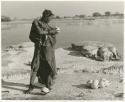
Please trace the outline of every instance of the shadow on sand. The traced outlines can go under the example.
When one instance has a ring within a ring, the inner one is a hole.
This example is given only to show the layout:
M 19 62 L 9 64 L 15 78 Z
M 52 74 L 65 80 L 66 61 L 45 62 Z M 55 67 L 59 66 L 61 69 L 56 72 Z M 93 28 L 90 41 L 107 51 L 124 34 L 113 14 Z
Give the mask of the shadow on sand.
M 73 85 L 71 86 L 76 87 L 82 89 L 91 89 L 85 84 L 81 84 L 79 85 Z
M 80 57 L 83 57 L 83 55 L 78 51 L 73 50 L 70 46 L 69 48 L 62 48 L 65 50 L 70 51 L 70 53 L 68 55 Z
M 25 91 L 25 90 L 18 88 L 17 87 L 17 86 L 27 88 L 30 86 L 27 84 L 19 83 L 9 82 L 2 80 L 2 87 L 5 88 L 14 90 Z M 39 89 L 43 87 L 45 85 L 43 85 L 39 83 L 35 83 L 34 88 L 35 88 Z
M 21 83 L 8 82 L 3 80 L 2 81 L 2 87 L 4 88 L 16 90 L 23 91 L 25 90 L 18 88 L 14 87 L 14 86 L 27 87 L 28 87 L 28 85 Z

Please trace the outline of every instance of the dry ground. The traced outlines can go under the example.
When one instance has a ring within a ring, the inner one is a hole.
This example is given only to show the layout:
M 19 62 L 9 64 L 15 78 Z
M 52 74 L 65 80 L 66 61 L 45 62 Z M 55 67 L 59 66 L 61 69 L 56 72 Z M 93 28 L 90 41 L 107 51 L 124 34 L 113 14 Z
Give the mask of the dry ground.
M 58 71 L 57 80 L 56 78 L 55 83 L 51 92 L 46 95 L 42 95 L 39 88 L 34 89 L 34 90 L 31 94 L 27 95 L 23 94 L 23 91 L 27 89 L 27 85 L 29 84 L 29 79 L 30 67 L 29 65 L 32 58 L 33 53 L 33 49 L 32 44 L 28 43 L 24 43 L 20 45 L 24 47 L 23 48 L 15 50 L 9 49 L 8 51 L 4 51 L 2 57 L 2 99 L 7 100 L 59 100 L 123 100 L 123 62 L 121 61 L 101 62 L 93 60 L 83 57 L 77 53 L 76 52 L 72 52 L 65 49 L 61 48 L 56 49 L 55 53 L 56 55 L 56 60 Z M 91 89 L 86 86 L 86 81 L 90 79 L 99 79 L 101 78 L 105 78 L 111 82 L 111 85 L 107 87 L 103 88 L 95 89 Z M 107 70 L 105 74 L 102 70 L 107 68 Z M 110 68 L 113 66 L 114 69 Z

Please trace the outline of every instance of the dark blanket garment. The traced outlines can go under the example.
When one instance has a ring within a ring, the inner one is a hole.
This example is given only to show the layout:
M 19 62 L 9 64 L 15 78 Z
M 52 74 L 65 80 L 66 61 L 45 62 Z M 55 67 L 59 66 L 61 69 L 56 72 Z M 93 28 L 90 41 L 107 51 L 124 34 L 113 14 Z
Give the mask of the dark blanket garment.
M 30 38 L 31 41 L 35 43 L 35 45 L 34 56 L 31 64 L 31 68 L 33 72 L 37 72 L 37 76 L 41 79 L 41 83 L 42 83 L 49 87 L 50 85 L 51 87 L 52 82 L 55 77 L 57 73 L 55 58 L 55 50 L 56 36 L 57 32 L 55 28 L 43 22 L 39 19 L 35 19 L 32 24 L 32 25 L 29 38 Z M 40 43 L 41 42 L 43 43 Z

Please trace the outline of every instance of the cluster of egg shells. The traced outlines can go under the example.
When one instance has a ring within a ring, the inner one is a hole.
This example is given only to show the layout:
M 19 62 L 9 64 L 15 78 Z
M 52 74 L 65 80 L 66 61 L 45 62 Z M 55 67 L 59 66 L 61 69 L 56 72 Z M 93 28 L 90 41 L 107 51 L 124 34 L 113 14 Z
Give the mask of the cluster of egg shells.
M 87 84 L 87 86 L 93 89 L 103 88 L 109 86 L 111 83 L 107 80 L 103 78 L 99 80 L 95 79 L 96 80 L 88 80 L 86 84 Z

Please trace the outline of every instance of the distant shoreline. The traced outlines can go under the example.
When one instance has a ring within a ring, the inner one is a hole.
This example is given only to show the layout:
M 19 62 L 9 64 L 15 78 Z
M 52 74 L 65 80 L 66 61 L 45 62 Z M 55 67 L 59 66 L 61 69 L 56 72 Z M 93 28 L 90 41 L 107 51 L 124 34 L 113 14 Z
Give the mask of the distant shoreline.
M 111 16 L 112 17 L 108 16 L 110 17 L 106 16 L 108 17 L 105 16 L 103 17 L 88 17 L 82 18 L 74 17 L 60 18 L 55 18 L 52 20 L 92 20 L 105 19 L 123 19 L 124 21 L 124 17 L 116 16 L 117 17 Z M 19 19 L 8 21 L 3 21 L 0 23 L 6 23 L 15 22 L 20 21 L 18 22 L 23 21 L 30 22 L 34 20 L 36 18 L 31 18 L 33 19 Z

